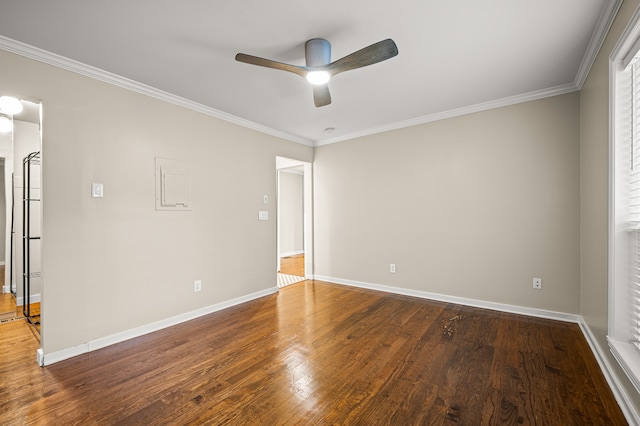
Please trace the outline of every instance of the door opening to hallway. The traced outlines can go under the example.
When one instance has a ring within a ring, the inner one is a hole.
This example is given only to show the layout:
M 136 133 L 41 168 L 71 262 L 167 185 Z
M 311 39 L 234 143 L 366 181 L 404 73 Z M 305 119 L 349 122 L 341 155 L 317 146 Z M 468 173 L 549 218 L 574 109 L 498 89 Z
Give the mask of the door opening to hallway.
M 276 156 L 277 178 L 277 254 L 278 288 L 311 278 L 312 252 L 311 229 L 311 164 Z

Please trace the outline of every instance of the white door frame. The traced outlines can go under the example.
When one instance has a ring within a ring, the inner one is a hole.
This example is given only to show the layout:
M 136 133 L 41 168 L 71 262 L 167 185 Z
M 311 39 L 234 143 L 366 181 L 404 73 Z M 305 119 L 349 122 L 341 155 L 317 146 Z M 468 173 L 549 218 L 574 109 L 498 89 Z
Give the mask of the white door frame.
M 12 191 L 12 181 L 14 157 L 13 154 L 13 131 L 11 137 L 11 142 L 10 146 L 0 146 L 0 158 L 4 158 L 4 176 L 5 218 L 5 240 L 1 242 L 5 247 L 5 279 L 2 285 L 2 292 L 9 293 L 11 290 L 9 286 L 10 276 L 14 273 L 13 268 L 13 264 L 10 264 L 11 236 L 11 209 L 13 200 L 11 199 Z M 17 287 L 17 283 L 13 285 Z
M 305 261 L 305 279 L 313 279 L 313 188 L 312 163 L 284 157 L 276 156 L 276 170 L 278 171 L 282 169 L 300 166 L 303 166 L 303 199 L 304 211 L 303 226 Z M 277 270 L 280 270 L 280 246 L 279 223 L 279 210 L 277 213 L 277 225 L 278 229 L 277 234 Z M 279 179 L 277 183 L 278 187 L 277 190 L 279 193 Z

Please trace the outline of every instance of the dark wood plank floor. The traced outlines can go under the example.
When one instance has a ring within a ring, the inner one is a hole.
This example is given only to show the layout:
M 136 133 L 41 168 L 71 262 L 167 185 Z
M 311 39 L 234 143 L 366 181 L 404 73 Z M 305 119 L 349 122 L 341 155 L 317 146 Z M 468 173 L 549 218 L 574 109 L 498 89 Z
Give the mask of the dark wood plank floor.
M 351 288 L 317 281 L 307 281 L 289 286 L 276 294 L 43 368 L 34 363 L 35 340 L 12 341 L 4 337 L 14 331 L 0 330 L 0 424 L 183 424 L 269 424 L 361 424 L 370 425 L 457 424 L 622 425 L 626 423 L 577 325 Z M 29 329 L 22 321 L 0 326 Z

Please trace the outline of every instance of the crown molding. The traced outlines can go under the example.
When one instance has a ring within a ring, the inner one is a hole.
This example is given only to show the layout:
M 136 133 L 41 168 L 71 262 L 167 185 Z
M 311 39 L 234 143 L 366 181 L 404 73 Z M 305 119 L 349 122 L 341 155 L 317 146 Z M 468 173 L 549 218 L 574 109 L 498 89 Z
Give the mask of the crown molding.
M 423 116 L 408 120 L 392 123 L 382 126 L 367 129 L 335 138 L 315 141 L 313 146 L 317 147 L 334 143 L 341 142 L 352 139 L 423 124 L 493 109 L 560 95 L 574 92 L 580 90 L 574 83 L 568 84 L 540 90 L 469 106 L 433 114 Z
M 274 129 L 198 103 L 132 80 L 47 51 L 0 35 L 0 49 L 69 71 L 107 83 L 182 107 L 272 136 L 309 146 L 313 146 L 313 142 L 307 139 Z
M 592 67 L 605 39 L 622 4 L 623 0 L 608 0 L 602 10 L 584 56 L 577 73 L 574 82 L 578 89 L 581 89 Z

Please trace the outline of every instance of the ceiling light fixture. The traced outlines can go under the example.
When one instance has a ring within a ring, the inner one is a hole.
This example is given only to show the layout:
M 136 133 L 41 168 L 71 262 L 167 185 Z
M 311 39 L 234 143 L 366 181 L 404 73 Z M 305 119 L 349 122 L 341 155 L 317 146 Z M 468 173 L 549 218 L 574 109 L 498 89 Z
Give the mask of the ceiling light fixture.
M 328 83 L 331 77 L 329 72 L 325 71 L 310 71 L 306 76 L 307 81 L 312 84 L 315 85 L 322 85 Z
M 313 94 L 315 107 L 321 107 L 331 104 L 331 97 L 327 83 L 334 76 L 340 73 L 375 64 L 391 58 L 398 54 L 397 46 L 393 40 L 387 39 L 371 45 L 350 54 L 336 61 L 331 62 L 331 45 L 326 39 L 316 38 L 308 40 L 305 44 L 305 66 L 293 65 L 241 53 L 236 54 L 236 61 L 293 73 L 306 78 L 313 86 Z
M 18 114 L 23 111 L 23 106 L 19 99 L 9 96 L 0 96 L 0 110 L 7 113 L 13 115 Z
M 10 116 L 2 115 L 0 115 L 0 133 L 11 133 L 13 130 L 13 124 L 12 120 Z

